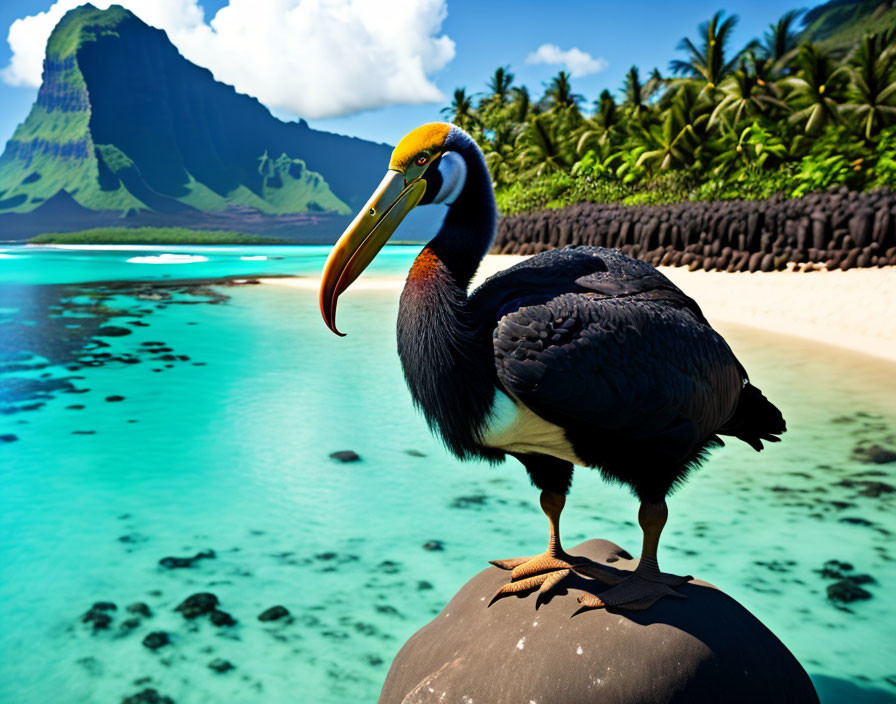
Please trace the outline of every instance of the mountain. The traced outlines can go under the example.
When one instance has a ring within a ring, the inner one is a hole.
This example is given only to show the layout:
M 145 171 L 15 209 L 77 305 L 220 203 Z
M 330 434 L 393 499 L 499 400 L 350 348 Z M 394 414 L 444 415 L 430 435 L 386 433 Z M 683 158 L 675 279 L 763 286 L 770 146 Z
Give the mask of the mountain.
M 802 20 L 804 28 L 800 35 L 800 41 L 817 43 L 825 49 L 843 53 L 852 49 L 866 33 L 887 31 L 896 28 L 896 2 L 892 0 L 832 0 L 807 11 Z
M 3 226 L 15 221 L 17 231 L 31 221 L 43 228 L 57 220 L 64 226 L 74 207 L 90 227 L 108 219 L 157 224 L 212 221 L 217 228 L 224 221 L 250 220 L 260 229 L 266 223 L 339 221 L 362 206 L 387 167 L 389 146 L 311 129 L 304 120 L 288 123 L 278 120 L 259 102 L 214 79 L 211 72 L 184 59 L 162 31 L 149 26 L 119 5 L 103 11 L 86 4 L 65 14 L 48 41 L 41 88 L 32 110 L 7 143 L 0 160 L 0 239 L 9 234 Z

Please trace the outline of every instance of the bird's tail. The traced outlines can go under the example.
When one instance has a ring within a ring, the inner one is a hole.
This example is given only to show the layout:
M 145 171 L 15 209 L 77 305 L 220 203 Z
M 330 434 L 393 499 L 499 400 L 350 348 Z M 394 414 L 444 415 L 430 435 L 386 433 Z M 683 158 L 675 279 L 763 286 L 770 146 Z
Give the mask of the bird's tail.
M 786 423 L 779 409 L 768 400 L 759 389 L 748 382 L 743 388 L 734 413 L 718 433 L 735 437 L 747 443 L 757 451 L 761 451 L 763 447 L 762 441 L 775 442 L 780 441 L 780 435 L 786 431 Z

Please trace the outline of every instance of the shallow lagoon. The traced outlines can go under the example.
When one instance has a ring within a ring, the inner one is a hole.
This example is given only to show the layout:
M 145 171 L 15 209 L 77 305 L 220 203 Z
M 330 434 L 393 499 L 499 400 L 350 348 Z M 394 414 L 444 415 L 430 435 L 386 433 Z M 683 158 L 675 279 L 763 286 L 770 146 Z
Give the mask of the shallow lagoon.
M 374 701 L 395 651 L 489 559 L 540 551 L 546 534 L 535 491 L 515 461 L 498 467 L 459 464 L 442 450 L 411 406 L 393 347 L 397 291 L 349 291 L 339 305 L 344 340 L 329 334 L 319 317 L 315 292 L 266 286 L 93 287 L 81 282 L 319 273 L 325 248 L 193 248 L 144 251 L 5 248 L 0 263 L 0 406 L 19 411 L 0 414 L 0 434 L 17 437 L 0 448 L 0 702 L 115 702 L 148 686 L 182 702 Z M 791 431 L 761 455 L 732 440 L 670 500 L 671 516 L 661 549 L 664 568 L 712 581 L 750 608 L 791 648 L 818 684 L 824 701 L 896 701 L 896 605 L 885 590 L 895 582 L 893 493 L 868 492 L 868 481 L 896 485 L 896 464 L 869 465 L 851 457 L 857 443 L 896 445 L 895 365 L 832 348 L 731 325 L 719 325 L 757 384 L 783 409 Z M 586 470 L 578 470 L 564 519 L 565 541 L 603 536 L 635 551 L 639 542 L 634 499 Z M 839 608 L 828 600 L 820 567 L 833 558 L 873 576 L 870 599 Z M 214 592 L 239 625 L 218 629 L 204 618 L 187 623 L 173 607 L 198 590 Z M 79 618 L 96 600 L 118 603 L 110 629 L 93 633 Z M 405 272 L 416 250 L 387 247 L 373 276 Z M 187 569 L 165 570 L 158 559 L 207 549 L 217 554 Z M 123 634 L 124 605 L 145 601 L 155 614 Z M 261 624 L 256 616 L 275 603 L 290 608 L 294 621 Z M 172 644 L 152 652 L 140 644 L 145 634 L 159 629 L 172 633 Z M 166 253 L 206 258 L 143 265 L 126 260 Z M 330 451 L 356 450 L 363 461 L 344 465 L 328 458 Z M 230 660 L 236 669 L 221 674 L 207 668 L 214 657 Z M 103 325 L 131 329 L 127 336 L 95 337 Z M 443 551 L 423 549 L 431 540 L 442 541 Z M 567 608 L 564 598 L 543 608 Z

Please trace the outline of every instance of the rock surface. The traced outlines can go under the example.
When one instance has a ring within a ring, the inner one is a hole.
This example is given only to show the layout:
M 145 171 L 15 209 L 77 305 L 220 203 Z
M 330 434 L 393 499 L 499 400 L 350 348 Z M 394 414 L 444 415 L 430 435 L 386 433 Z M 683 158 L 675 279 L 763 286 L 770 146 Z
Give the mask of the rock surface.
M 289 610 L 285 607 L 281 605 L 276 605 L 267 609 L 258 616 L 258 620 L 264 622 L 275 621 L 289 616 L 290 614 Z
M 751 702 L 814 703 L 819 701 L 807 674 L 786 647 L 745 608 L 713 586 L 697 580 L 678 589 L 687 599 L 663 599 L 645 612 L 581 611 L 576 600 L 578 589 L 560 590 L 536 611 L 535 596 L 503 598 L 487 609 L 488 600 L 508 578 L 508 572 L 490 567 L 465 584 L 440 615 L 412 636 L 395 658 L 382 691 L 379 704 L 426 704 L 438 702 L 536 702 L 540 704 L 578 704 L 606 702 L 649 704 L 671 702 Z M 570 551 L 621 569 L 633 569 L 636 564 L 615 543 L 591 539 Z

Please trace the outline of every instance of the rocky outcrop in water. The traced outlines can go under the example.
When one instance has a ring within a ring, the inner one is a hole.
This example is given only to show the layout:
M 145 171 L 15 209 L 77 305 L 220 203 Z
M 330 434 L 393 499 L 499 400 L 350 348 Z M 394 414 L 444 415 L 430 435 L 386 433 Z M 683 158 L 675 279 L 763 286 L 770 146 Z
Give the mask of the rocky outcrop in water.
M 705 582 L 692 582 L 679 589 L 688 599 L 663 599 L 645 612 L 578 611 L 575 595 L 561 592 L 536 611 L 534 597 L 506 598 L 487 608 L 488 599 L 507 581 L 507 573 L 492 567 L 470 580 L 435 619 L 415 634 L 396 656 L 382 691 L 379 704 L 458 702 L 537 702 L 541 704 L 590 704 L 594 702 L 634 702 L 656 704 L 671 702 L 817 704 L 818 698 L 807 674 L 786 647 L 757 619 L 733 599 Z M 619 547 L 607 541 L 591 540 L 571 550 L 603 563 L 614 557 L 613 567 L 631 569 L 634 564 Z
M 838 269 L 896 265 L 896 191 L 853 192 L 844 189 L 834 192 L 816 193 L 797 199 L 774 198 L 761 201 L 691 202 L 657 206 L 582 203 L 559 210 L 537 212 L 500 218 L 493 252 L 526 255 L 564 246 L 593 245 L 615 248 L 654 265 L 686 266 L 690 269 L 751 272 L 785 270 L 790 263 L 809 271 L 817 268 Z

